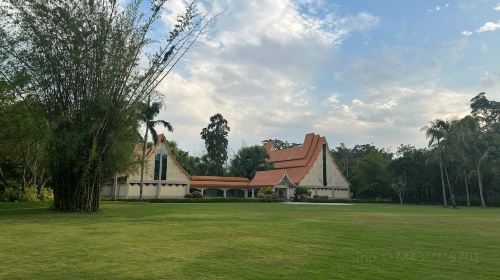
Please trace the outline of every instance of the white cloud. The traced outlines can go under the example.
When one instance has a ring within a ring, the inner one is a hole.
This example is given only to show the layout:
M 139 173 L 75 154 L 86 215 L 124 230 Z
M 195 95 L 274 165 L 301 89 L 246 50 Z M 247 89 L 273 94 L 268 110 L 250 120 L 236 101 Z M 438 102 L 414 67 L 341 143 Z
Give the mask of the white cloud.
M 493 9 L 497 11 L 500 11 L 500 3 L 497 3 L 495 7 Z
M 364 99 L 353 99 L 350 103 L 340 104 L 335 108 L 330 109 L 327 117 L 319 119 L 317 129 L 327 131 L 327 135 L 340 135 L 339 139 L 348 139 L 356 143 L 383 143 L 388 147 L 395 147 L 401 143 L 410 143 L 421 146 L 425 145 L 425 138 L 419 130 L 430 121 L 437 118 L 453 119 L 463 116 L 469 112 L 468 101 L 471 97 L 468 93 L 440 87 L 435 83 L 428 84 L 412 87 L 388 86 L 377 89 L 371 89 L 367 91 L 376 91 L 377 93 L 366 92 Z
M 333 9 L 328 11 L 328 2 L 308 0 L 293 1 L 285 0 L 269 0 L 256 2 L 223 0 L 211 2 L 200 2 L 202 9 L 209 13 L 222 13 L 206 35 L 190 53 L 183 62 L 166 80 L 158 90 L 166 95 L 166 111 L 159 116 L 173 123 L 175 131 L 171 136 L 181 147 L 198 153 L 202 151 L 199 133 L 207 124 L 210 116 L 220 111 L 228 121 L 231 128 L 230 145 L 235 151 L 242 142 L 259 144 L 262 139 L 273 137 L 301 141 L 304 133 L 314 131 L 314 125 L 324 112 L 321 101 L 314 93 L 313 80 L 330 65 L 328 60 L 347 37 L 356 32 L 367 32 L 381 23 L 379 18 L 366 12 L 340 18 Z M 162 18 L 167 25 L 175 19 L 175 14 L 183 9 L 184 2 L 179 0 L 167 1 L 167 9 Z M 339 102 L 333 94 L 328 102 Z M 290 139 L 291 134 L 298 139 Z
M 489 31 L 494 31 L 500 29 L 500 20 L 495 23 L 496 22 L 487 22 L 476 31 L 479 33 Z
M 470 31 L 462 31 L 462 35 L 465 37 L 468 37 L 472 35 L 472 32 Z

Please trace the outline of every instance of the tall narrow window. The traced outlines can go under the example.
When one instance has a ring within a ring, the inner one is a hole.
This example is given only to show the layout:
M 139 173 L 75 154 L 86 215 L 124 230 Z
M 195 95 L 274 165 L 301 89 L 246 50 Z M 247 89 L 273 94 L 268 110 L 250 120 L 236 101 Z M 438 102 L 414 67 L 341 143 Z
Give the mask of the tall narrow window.
M 162 159 L 161 176 L 161 180 L 166 180 L 167 170 L 167 152 L 166 150 L 162 150 Z
M 161 152 L 159 149 L 157 152 L 156 150 L 155 157 L 154 174 L 154 180 L 158 180 L 160 177 L 160 166 Z
M 327 148 L 326 144 L 323 144 L 322 148 L 322 152 L 323 170 L 323 186 L 327 186 L 327 174 L 326 157 Z

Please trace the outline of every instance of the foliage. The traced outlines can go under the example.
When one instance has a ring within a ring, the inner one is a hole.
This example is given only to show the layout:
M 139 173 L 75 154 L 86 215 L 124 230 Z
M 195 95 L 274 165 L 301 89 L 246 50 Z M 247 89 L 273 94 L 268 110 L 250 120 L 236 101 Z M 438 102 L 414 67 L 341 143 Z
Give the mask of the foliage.
M 23 189 L 6 188 L 2 195 L 2 200 L 13 202 L 13 201 L 26 202 L 51 201 L 53 200 L 52 190 L 49 188 L 45 188 L 39 193 L 38 189 L 34 186 L 30 186 Z
M 101 186 L 118 171 L 126 169 L 131 163 L 130 152 L 136 139 L 136 133 L 141 114 L 141 104 L 153 94 L 156 88 L 194 43 L 208 23 L 197 11 L 195 2 L 190 3 L 164 40 L 151 40 L 151 33 L 162 12 L 165 1 L 132 1 L 123 9 L 118 7 L 117 1 L 73 0 L 50 1 L 36 0 L 30 1 L 8 0 L 0 6 L 0 51 L 0 76 L 8 81 L 9 91 L 19 99 L 33 98 L 42 107 L 41 116 L 47 129 L 42 128 L 40 134 L 44 139 L 43 149 L 47 156 L 47 170 L 51 178 L 51 184 L 54 188 L 54 208 L 67 211 L 98 211 Z M 14 83 L 14 77 L 22 72 L 27 81 L 19 86 Z
M 224 175 L 224 169 L 223 167 L 228 158 L 227 153 L 228 141 L 227 139 L 230 128 L 227 121 L 221 114 L 218 113 L 210 117 L 210 122 L 208 126 L 202 130 L 201 134 L 201 138 L 205 141 L 205 147 L 207 151 L 207 157 L 209 165 L 209 174 L 217 176 L 221 176 Z
M 273 146 L 276 150 L 280 150 L 285 149 L 297 147 L 302 145 L 301 144 L 292 142 L 290 142 L 278 139 L 270 139 L 268 140 L 263 140 L 262 143 L 264 144 L 270 141 L 272 142 Z
M 188 193 L 184 195 L 184 198 L 193 198 L 194 197 L 192 193 Z
M 241 148 L 236 155 L 231 161 L 229 172 L 231 176 L 245 177 L 251 180 L 255 175 L 257 171 L 267 170 L 272 169 L 272 165 L 266 162 L 266 159 L 268 159 L 268 154 L 264 147 L 255 145 L 256 146 L 245 147 Z
M 186 151 L 180 149 L 175 141 L 168 141 L 169 150 L 172 154 L 176 160 L 187 173 L 191 175 L 209 175 L 209 167 L 208 160 L 206 155 L 199 157 L 191 155 Z
M 393 155 L 383 150 L 371 149 L 366 155 L 361 157 L 356 160 L 352 175 L 350 179 L 354 187 L 353 190 L 356 196 L 362 198 L 385 197 L 389 197 L 392 195 L 391 186 L 391 177 L 388 168 Z
M 262 194 L 264 195 L 269 194 L 273 194 L 274 190 L 273 192 L 272 187 L 262 187 L 264 188 L 260 188 L 258 192 L 258 194 Z
M 297 201 L 307 200 L 308 199 L 306 198 L 311 196 L 311 193 L 309 189 L 305 187 L 296 187 L 294 193 L 294 200 Z

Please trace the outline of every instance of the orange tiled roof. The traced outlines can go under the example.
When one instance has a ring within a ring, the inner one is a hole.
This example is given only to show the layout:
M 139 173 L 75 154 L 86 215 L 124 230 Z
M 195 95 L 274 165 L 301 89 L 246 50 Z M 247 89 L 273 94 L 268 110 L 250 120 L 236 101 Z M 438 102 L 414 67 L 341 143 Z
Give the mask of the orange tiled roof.
M 246 177 L 236 177 L 214 176 L 192 176 L 191 179 L 191 183 L 190 183 L 192 187 L 248 187 L 249 181 Z
M 265 148 L 267 149 L 269 156 L 268 162 L 273 163 L 273 170 L 263 171 L 258 171 L 249 186 L 273 186 L 280 182 L 285 173 L 294 184 L 298 184 L 305 176 L 314 163 L 322 149 L 322 145 L 327 143 L 325 137 L 322 137 L 313 133 L 309 133 L 305 137 L 303 145 L 297 147 L 280 150 L 276 150 L 270 145 L 266 143 Z

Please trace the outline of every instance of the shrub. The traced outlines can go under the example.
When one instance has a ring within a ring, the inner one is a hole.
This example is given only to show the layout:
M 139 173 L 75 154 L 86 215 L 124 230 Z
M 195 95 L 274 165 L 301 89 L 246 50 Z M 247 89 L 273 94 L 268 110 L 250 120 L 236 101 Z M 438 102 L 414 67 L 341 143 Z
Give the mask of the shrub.
M 257 198 L 264 198 L 265 196 L 266 195 L 262 193 L 258 193 L 257 196 Z
M 307 201 L 307 199 L 311 194 L 311 193 L 308 188 L 304 187 L 296 187 L 295 189 L 294 196 L 294 200 L 297 201 Z
M 39 200 L 37 190 L 35 186 L 31 186 L 26 188 L 25 188 L 24 192 L 19 192 L 19 200 L 22 201 L 30 202 L 34 202 Z
M 18 199 L 18 192 L 12 188 L 6 188 L 4 191 L 3 196 L 6 201 L 11 201 L 9 202 L 17 201 Z
M 319 199 L 320 197 L 320 196 L 316 194 L 316 195 L 313 196 L 314 199 Z
M 191 193 L 188 193 L 183 196 L 186 198 L 192 198 L 195 196 Z
M 51 188 L 43 188 L 40 194 L 38 195 L 38 199 L 41 201 L 52 201 L 53 199 L 53 192 Z
M 264 195 L 268 194 L 272 194 L 273 192 L 272 188 L 270 187 L 264 187 L 260 189 L 259 188 L 258 194 L 264 194 Z
M 273 194 L 266 194 L 265 193 L 264 198 L 269 200 L 274 198 Z
M 193 191 L 195 192 L 192 192 L 193 197 L 196 198 L 203 198 L 203 194 L 202 193 L 198 191 Z

